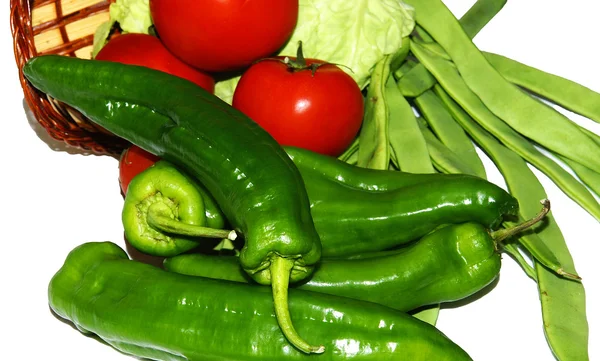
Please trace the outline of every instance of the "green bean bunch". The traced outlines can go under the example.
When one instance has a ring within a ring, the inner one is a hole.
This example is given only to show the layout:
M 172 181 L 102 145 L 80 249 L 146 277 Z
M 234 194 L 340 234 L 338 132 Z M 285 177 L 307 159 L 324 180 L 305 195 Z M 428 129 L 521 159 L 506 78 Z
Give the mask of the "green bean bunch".
M 486 178 L 485 168 L 477 152 L 477 147 L 488 156 L 501 173 L 509 191 L 520 202 L 520 219 L 530 219 L 539 209 L 539 201 L 547 198 L 544 188 L 529 166 L 533 166 L 547 176 L 569 197 L 599 221 L 600 205 L 593 193 L 600 196 L 600 136 L 580 126 L 541 100 L 561 107 L 600 123 L 600 94 L 570 80 L 539 70 L 498 54 L 481 51 L 470 40 L 505 6 L 506 0 L 479 0 L 458 20 L 440 0 L 405 0 L 415 11 L 417 25 L 413 33 L 396 53 L 387 56 L 375 67 L 366 96 L 366 112 L 362 129 L 355 142 L 339 159 L 367 168 L 390 169 L 419 173 L 464 173 Z M 548 213 L 546 222 L 503 246 L 503 251 L 515 259 L 529 277 L 536 282 L 540 298 L 546 338 L 552 351 L 558 360 L 588 360 L 588 327 L 585 306 L 585 292 L 560 229 L 552 215 Z M 415 315 L 435 325 L 439 308 L 434 307 Z M 560 160 L 574 172 L 576 178 L 554 159 Z M 533 266 L 522 254 L 531 255 Z M 504 227 L 515 226 L 510 222 L 505 222 Z

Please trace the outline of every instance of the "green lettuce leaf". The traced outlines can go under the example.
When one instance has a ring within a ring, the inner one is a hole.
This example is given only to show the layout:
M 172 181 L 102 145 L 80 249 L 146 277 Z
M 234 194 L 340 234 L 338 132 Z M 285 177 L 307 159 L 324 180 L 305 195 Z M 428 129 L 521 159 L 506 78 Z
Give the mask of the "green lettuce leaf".
M 343 70 L 353 77 L 361 89 L 368 85 L 373 67 L 386 55 L 393 53 L 399 49 L 402 43 L 402 39 L 411 33 L 415 25 L 413 8 L 398 0 L 299 0 L 299 13 L 297 26 L 290 39 L 277 55 L 286 56 L 296 56 L 298 42 L 302 40 L 304 57 L 313 58 L 340 65 Z M 147 33 L 151 31 L 152 21 L 149 6 L 149 0 L 118 0 L 110 6 L 110 21 L 97 29 L 94 41 L 94 56 L 105 43 L 114 24 L 118 23 L 123 32 Z M 234 91 L 239 79 L 239 72 L 224 79 L 217 79 L 215 94 L 225 101 L 231 104 Z
M 296 56 L 298 41 L 302 41 L 304 56 L 308 58 L 314 58 L 340 65 L 342 69 L 355 79 L 361 89 L 368 85 L 373 67 L 386 55 L 396 52 L 402 44 L 402 39 L 411 33 L 415 25 L 413 8 L 398 0 L 299 0 L 299 16 L 297 26 L 289 41 L 277 55 L 286 56 Z M 230 104 L 236 86 L 239 80 L 239 75 L 216 83 L 215 94 Z
M 92 56 L 94 57 L 106 43 L 116 22 L 123 33 L 140 33 L 149 34 L 152 26 L 153 25 L 149 6 L 149 0 L 117 0 L 109 6 L 109 20 L 98 27 L 94 35 L 93 50 Z

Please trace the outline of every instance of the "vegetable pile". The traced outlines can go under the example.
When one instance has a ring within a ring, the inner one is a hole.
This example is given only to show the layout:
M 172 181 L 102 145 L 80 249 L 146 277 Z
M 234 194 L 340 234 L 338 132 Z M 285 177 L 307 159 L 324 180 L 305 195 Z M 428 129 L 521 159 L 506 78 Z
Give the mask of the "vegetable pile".
M 599 94 L 570 81 L 475 47 L 471 39 L 502 9 L 506 0 L 479 0 L 460 20 L 439 0 L 325 0 L 220 2 L 122 0 L 111 5 L 111 20 L 97 30 L 93 61 L 45 54 L 31 59 L 22 71 L 35 88 L 73 107 L 111 133 L 132 143 L 119 160 L 119 180 L 124 199 L 122 219 L 126 240 L 139 252 L 164 258 L 162 269 L 129 258 L 115 243 L 85 243 L 73 250 L 49 284 L 49 307 L 84 333 L 94 333 L 118 350 L 139 357 L 160 360 L 342 359 L 399 360 L 471 360 L 467 352 L 435 327 L 440 305 L 464 300 L 490 285 L 501 273 L 501 253 L 511 255 L 538 287 L 547 341 L 557 360 L 587 360 L 588 336 L 584 289 L 543 187 L 528 165 L 542 171 L 568 196 L 600 221 L 599 187 L 600 174 L 600 137 L 557 112 L 548 102 L 600 122 Z M 507 190 L 488 181 L 477 147 L 490 157 L 506 181 Z M 565 162 L 576 177 L 547 154 Z M 271 8 L 267 20 L 261 9 Z

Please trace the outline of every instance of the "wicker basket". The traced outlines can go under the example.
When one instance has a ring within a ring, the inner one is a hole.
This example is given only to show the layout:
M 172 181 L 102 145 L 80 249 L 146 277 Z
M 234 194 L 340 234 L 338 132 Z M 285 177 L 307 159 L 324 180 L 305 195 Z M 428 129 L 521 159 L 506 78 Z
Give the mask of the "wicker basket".
M 10 0 L 11 10 L 10 18 L 15 57 L 26 102 L 37 120 L 51 137 L 75 147 L 92 153 L 118 155 L 129 143 L 109 133 L 88 120 L 74 109 L 43 94 L 29 84 L 22 74 L 22 67 L 32 57 L 44 54 L 56 54 L 90 59 L 94 32 L 99 25 L 108 20 L 108 7 L 113 0 Z

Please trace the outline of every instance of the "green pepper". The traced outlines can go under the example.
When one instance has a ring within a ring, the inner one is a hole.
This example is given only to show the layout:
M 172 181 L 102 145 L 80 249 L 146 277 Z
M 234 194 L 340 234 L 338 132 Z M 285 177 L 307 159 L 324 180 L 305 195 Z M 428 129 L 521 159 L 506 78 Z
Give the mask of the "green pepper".
M 72 322 L 81 332 L 93 333 L 118 350 L 140 358 L 175 361 L 312 360 L 313 356 L 307 355 L 290 346 L 280 332 L 274 316 L 271 297 L 264 287 L 170 273 L 148 264 L 129 260 L 124 250 L 110 242 L 84 243 L 70 252 L 64 264 L 51 280 L 48 289 L 49 305 L 58 316 Z M 434 327 L 406 314 L 380 305 L 330 295 L 291 289 L 289 303 L 297 327 L 311 342 L 324 342 L 327 350 L 317 358 L 322 361 L 338 360 L 415 361 L 425 360 L 448 361 L 472 360 L 468 354 Z
M 164 160 L 160 160 L 136 176 L 131 180 L 124 203 L 122 215 L 125 237 L 135 248 L 147 254 L 166 257 L 176 255 L 190 250 L 197 247 L 203 240 L 198 237 L 234 240 L 237 235 L 234 231 L 224 230 L 225 221 L 223 216 L 210 195 L 202 186 Z
M 457 174 L 415 173 L 359 167 L 345 162 L 338 159 L 300 148 L 287 146 L 283 148 L 300 171 L 305 181 L 310 182 L 313 177 L 325 179 L 353 188 L 371 191 L 390 191 L 409 186 L 417 185 L 433 181 L 446 180 L 453 180 L 466 178 L 470 179 L 472 176 Z
M 540 221 L 549 212 L 549 203 L 545 203 L 544 208 L 536 217 L 512 228 L 492 232 L 481 224 L 470 222 L 445 226 L 430 233 L 411 245 L 392 251 L 374 252 L 342 259 L 323 259 L 309 279 L 297 285 L 298 289 L 329 294 L 378 303 L 402 311 L 412 311 L 423 306 L 456 301 L 468 297 L 487 286 L 499 275 L 501 264 L 500 246 L 502 241 Z M 163 263 L 165 270 L 182 274 L 241 282 L 249 282 L 248 277 L 239 266 L 235 256 L 217 256 L 197 253 L 168 257 Z
M 322 243 L 323 256 L 341 256 L 364 252 L 380 251 L 410 242 L 426 234 L 442 224 L 474 221 L 494 229 L 505 216 L 515 214 L 519 208 L 516 200 L 501 188 L 481 178 L 466 175 L 416 174 L 394 171 L 368 169 L 349 165 L 336 159 L 306 150 L 286 147 L 288 153 L 300 171 L 308 193 L 313 221 Z M 169 254 L 165 252 L 158 255 L 171 256 L 182 252 L 174 251 Z M 131 225 L 124 224 L 126 229 Z
M 244 236 L 245 243 L 240 255 L 241 266 L 260 284 L 271 284 L 277 317 L 282 331 L 290 342 L 304 352 L 323 352 L 323 346 L 310 346 L 295 332 L 287 306 L 287 290 L 289 283 L 308 277 L 321 257 L 321 245 L 311 217 L 309 202 L 302 179 L 297 169 L 281 147 L 266 131 L 242 113 L 189 81 L 152 69 L 118 63 L 81 59 L 56 55 L 45 55 L 31 58 L 23 68 L 23 73 L 32 85 L 40 91 L 77 109 L 89 119 L 107 130 L 180 167 L 202 183 L 214 198 L 236 231 Z
M 340 256 L 388 249 L 407 243 L 423 236 L 443 224 L 473 221 L 489 228 L 497 228 L 506 217 L 516 215 L 518 211 L 518 201 L 503 189 L 488 181 L 471 175 L 417 174 L 395 171 L 369 169 L 352 166 L 341 161 L 308 151 L 286 147 L 286 151 L 293 160 L 303 177 L 311 204 L 311 212 L 316 229 L 321 239 L 323 256 Z

